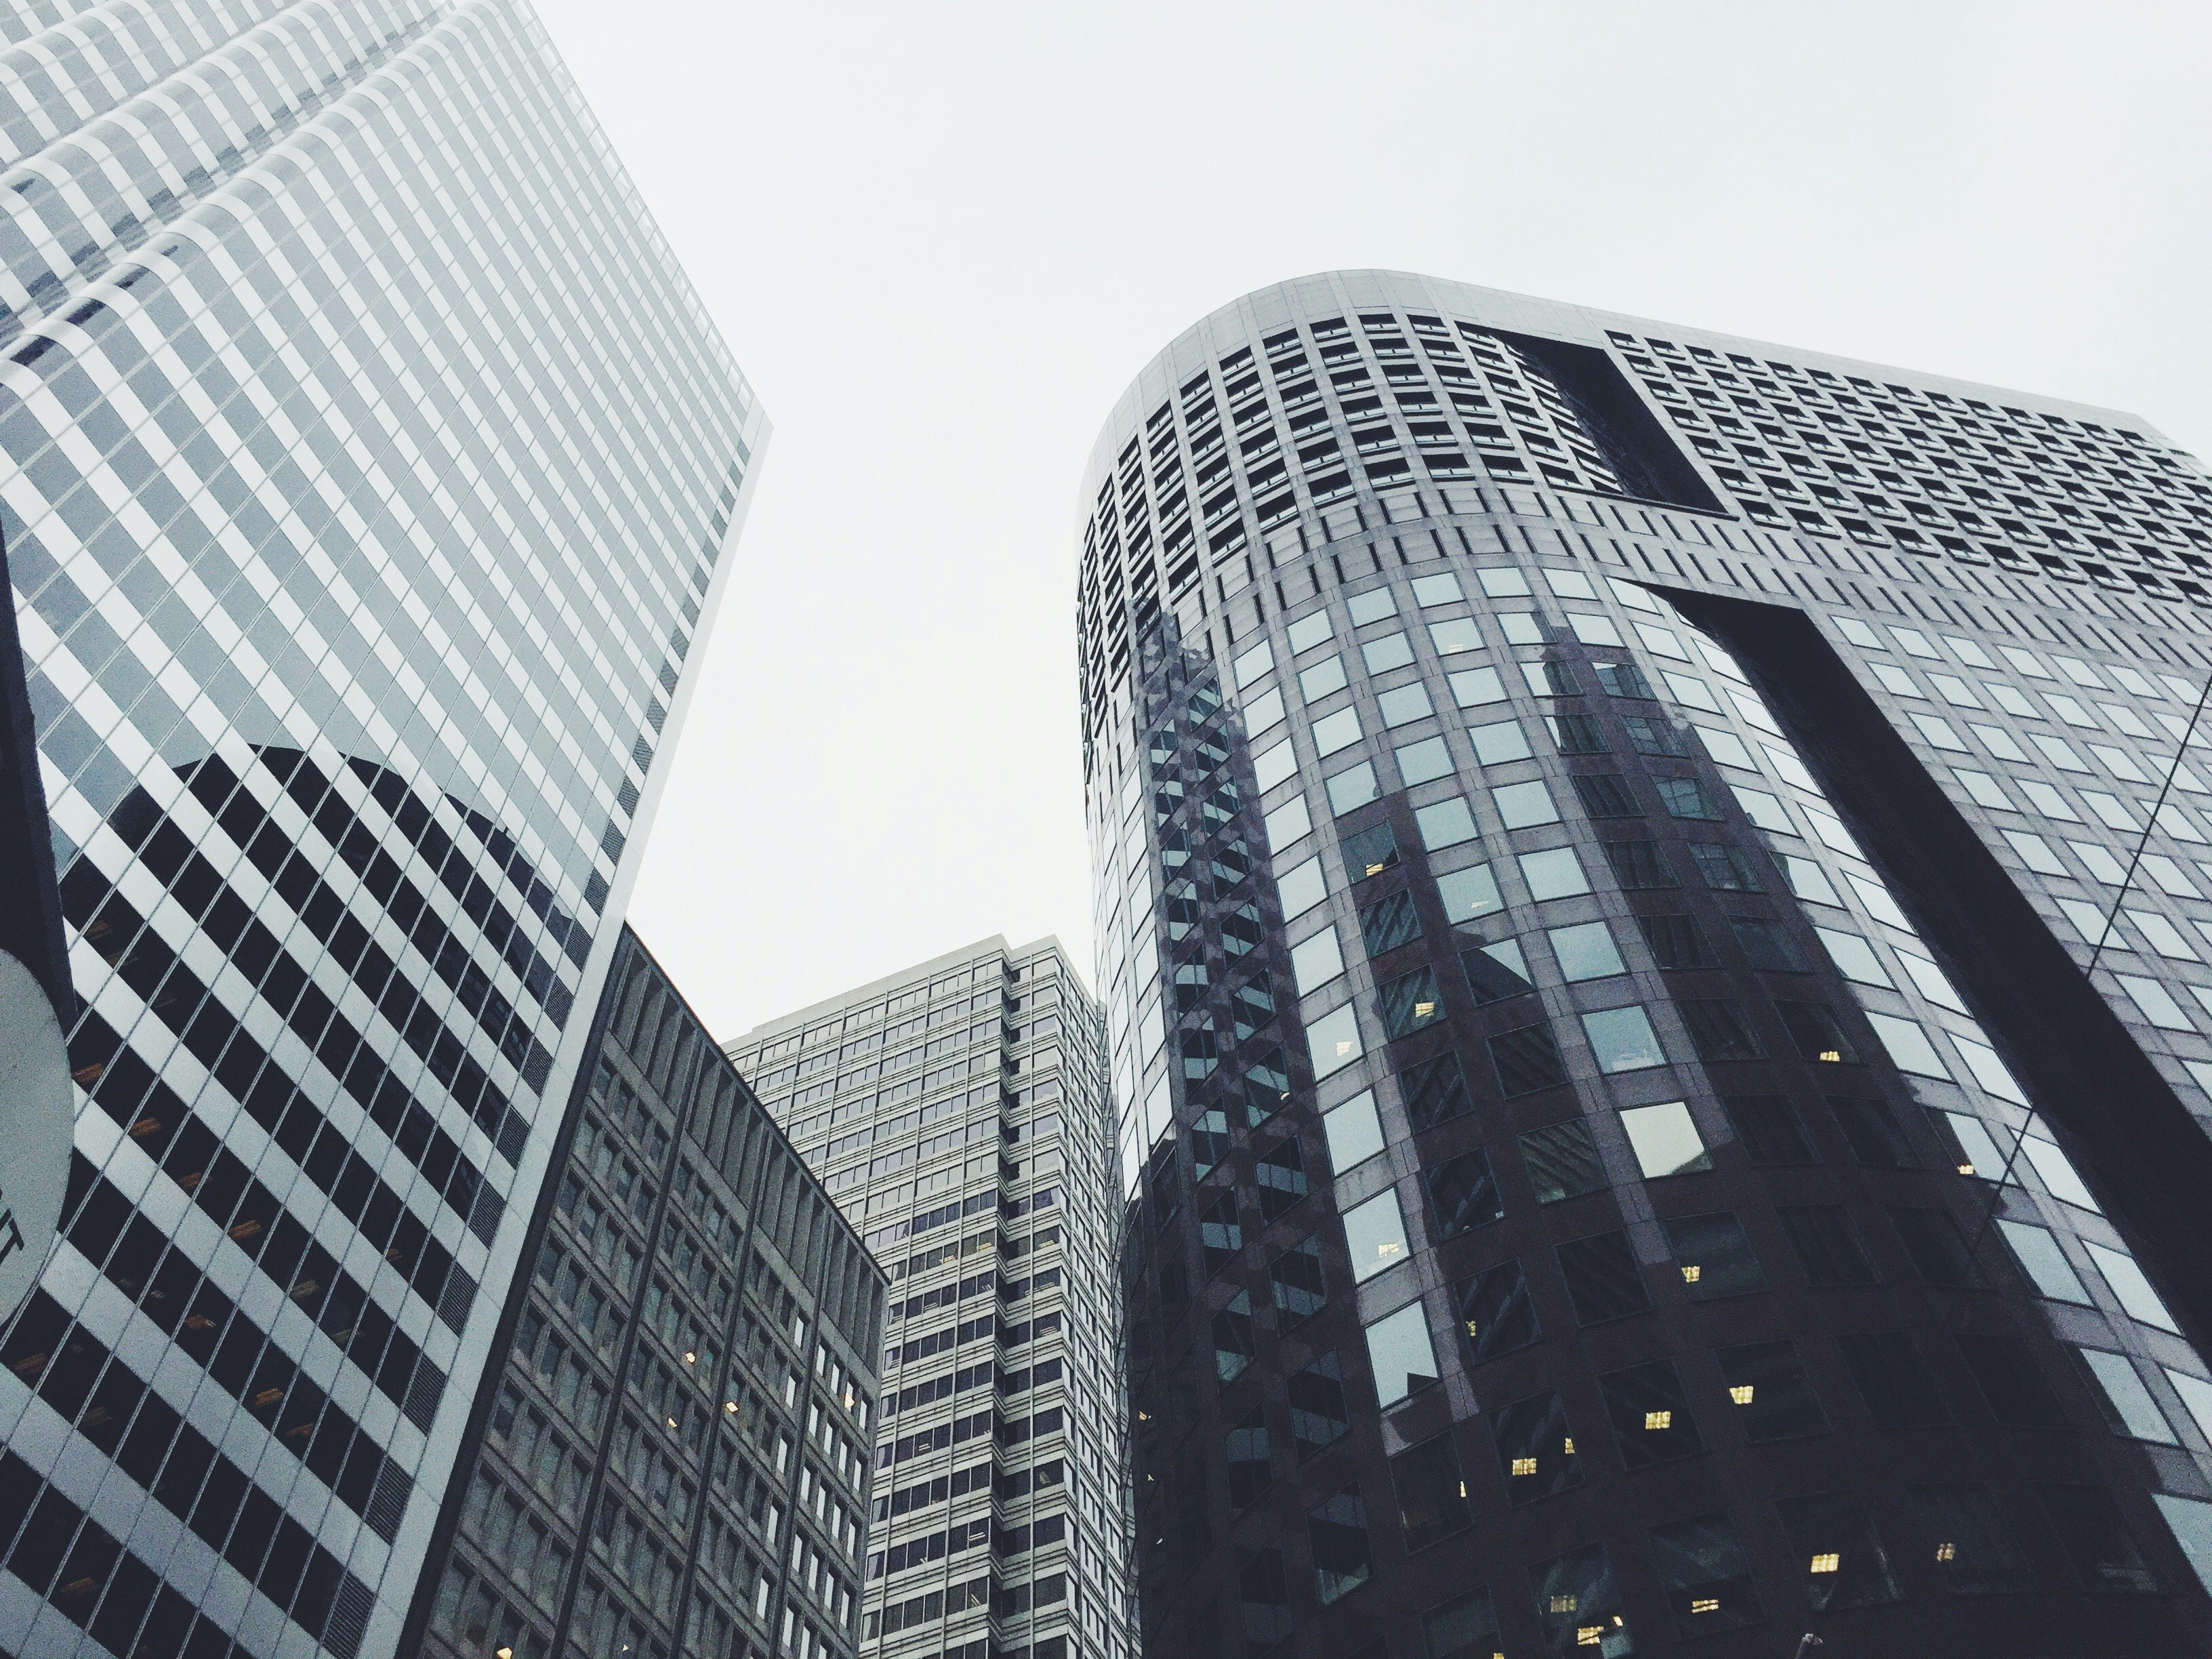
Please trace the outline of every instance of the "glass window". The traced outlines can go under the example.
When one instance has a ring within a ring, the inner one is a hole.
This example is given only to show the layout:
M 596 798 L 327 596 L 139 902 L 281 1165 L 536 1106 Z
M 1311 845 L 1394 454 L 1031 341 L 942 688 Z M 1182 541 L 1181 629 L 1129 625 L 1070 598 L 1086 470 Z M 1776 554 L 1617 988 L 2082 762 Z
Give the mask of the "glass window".
M 1456 924 L 1473 921 L 1505 908 L 1489 865 L 1480 864 L 1437 876 L 1437 885 L 1448 921 Z
M 2179 1335 L 2178 1325 L 2132 1256 L 2085 1239 L 2084 1245 L 2124 1310 L 2132 1318 Z
M 1954 1340 L 1969 1370 L 1996 1420 L 2008 1427 L 2057 1429 L 2066 1425 L 2066 1416 L 2044 1374 L 2019 1342 L 2007 1337 L 1960 1335 Z
M 2010 1248 L 2023 1273 L 2040 1295 L 2051 1299 L 2092 1306 L 2092 1297 L 2051 1231 L 2032 1224 L 2000 1218 L 1994 1224 Z
M 1248 733 L 1256 735 L 1270 730 L 1285 717 L 1285 702 L 1279 688 L 1271 688 L 1264 693 L 1245 702 L 1243 710 Z
M 1554 1249 L 1579 1323 L 1587 1327 L 1647 1310 L 1651 1306 L 1644 1274 L 1623 1231 L 1614 1231 L 1561 1243 Z
M 1487 1154 L 1479 1148 L 1468 1150 L 1425 1174 L 1439 1238 L 1449 1238 L 1503 1218 L 1504 1208 Z
M 1541 1339 L 1540 1327 L 1518 1258 L 1509 1258 L 1455 1284 L 1453 1295 L 1474 1365 L 1529 1346 Z
M 1826 1432 L 1830 1425 L 1793 1342 L 1784 1340 L 1733 1346 L 1715 1350 L 1725 1385 L 1737 1419 L 1753 1444 Z
M 1343 1213 L 1343 1222 L 1355 1281 L 1364 1281 L 1408 1259 L 1409 1249 L 1395 1188 L 1389 1188 Z
M 2201 1583 L 2212 1590 L 2212 1504 L 2160 1492 L 2153 1494 L 2153 1499 Z
M 2092 1384 L 2091 1390 L 2110 1429 L 2116 1434 L 2135 1439 L 2168 1444 L 2180 1443 L 2166 1417 L 2132 1362 L 2124 1354 L 2078 1346 L 2075 1350 Z
M 1273 1222 L 1297 1203 L 1309 1192 L 1309 1181 L 1304 1170 L 1298 1138 L 1291 1133 L 1255 1154 L 1254 1176 L 1259 1193 L 1264 1222 Z
M 1355 882 L 1371 878 L 1397 866 L 1401 860 L 1398 845 L 1394 830 L 1387 821 L 1343 837 L 1340 847 L 1349 874 Z
M 1408 1555 L 1466 1529 L 1473 1522 L 1461 1462 L 1453 1433 L 1447 1431 L 1393 1456 L 1389 1462 Z
M 1407 636 L 1402 632 L 1394 632 L 1364 642 L 1360 648 L 1364 665 L 1369 675 L 1379 675 L 1405 665 L 1413 660 L 1413 655 Z
M 1387 895 L 1360 909 L 1358 921 L 1364 947 L 1370 960 L 1379 958 L 1420 937 L 1419 919 L 1409 892 L 1402 889 Z
M 1480 649 L 1483 644 L 1476 622 L 1471 617 L 1462 617 L 1432 623 L 1428 627 L 1434 648 L 1440 656 L 1459 653 Z
M 1527 966 L 1517 941 L 1509 939 L 1462 952 L 1461 961 L 1475 1004 L 1480 1007 L 1531 992 L 1534 988 L 1528 975 Z
M 1855 1493 L 1838 1492 L 1781 1499 L 1776 1504 L 1800 1571 L 1809 1607 L 1815 1612 L 1892 1604 L 1901 1599 L 1902 1593 L 1873 1522 Z
M 1226 1433 L 1224 1447 L 1230 1500 L 1233 1510 L 1242 1510 L 1255 1502 L 1271 1485 L 1271 1461 L 1262 1407 L 1257 1404 Z
M 1235 1261 L 1244 1243 L 1242 1219 L 1234 1190 L 1224 1190 L 1217 1194 L 1201 1212 L 1201 1244 L 1209 1277 L 1214 1276 Z
M 1439 1382 L 1440 1373 L 1421 1303 L 1414 1302 L 1364 1328 L 1380 1406 L 1387 1408 Z
M 1909 1335 L 1899 1331 L 1846 1334 L 1838 1338 L 1848 1367 L 1877 1428 L 1893 1430 L 1941 1425 L 1952 1419 L 1933 1378 Z
M 1372 1091 L 1365 1091 L 1323 1115 L 1322 1123 L 1332 1168 L 1340 1175 L 1383 1149 L 1385 1142 Z
M 1564 754 L 1582 755 L 1605 753 L 1610 749 L 1602 729 L 1593 716 L 1571 711 L 1562 711 L 1545 716 L 1556 747 Z
M 1364 1508 L 1356 1483 L 1328 1498 L 1309 1513 L 1309 1532 L 1318 1599 L 1325 1607 L 1366 1580 L 1372 1571 Z
M 1294 981 L 1300 994 L 1305 994 L 1343 974 L 1344 962 L 1335 927 L 1331 925 L 1291 947 L 1291 954 Z
M 1463 797 L 1454 796 L 1415 810 L 1415 822 L 1423 846 L 1430 851 L 1438 851 L 1476 839 L 1477 832 L 1471 811 Z
M 1511 830 L 1535 827 L 1559 822 L 1559 816 L 1547 784 L 1540 779 L 1502 787 L 1492 790 L 1494 805 L 1505 828 Z
M 1735 1212 L 1723 1212 L 1663 1219 L 1662 1223 L 1690 1299 L 1710 1300 L 1767 1290 L 1767 1281 L 1743 1223 Z
M 1694 779 L 1660 777 L 1653 780 L 1664 805 L 1670 816 L 1678 819 L 1718 821 L 1723 816 L 1719 805 L 1700 782 Z
M 1626 974 L 1626 967 L 1606 924 L 1602 921 L 1548 930 L 1547 935 L 1564 977 L 1571 983 Z
M 1375 623 L 1396 614 L 1397 609 L 1394 593 L 1385 586 L 1352 596 L 1347 599 L 1347 610 L 1355 626 L 1362 626 Z
M 1411 585 L 1417 604 L 1424 608 L 1455 602 L 1464 598 L 1456 573 L 1445 572 L 1415 578 Z
M 1316 720 L 1313 724 L 1313 738 L 1318 755 L 1325 758 L 1358 742 L 1362 734 L 1357 708 L 1346 708 Z
M 1502 1659 L 1504 1650 L 1489 1590 L 1486 1587 L 1465 1594 L 1423 1613 L 1425 1659 Z
M 1294 1445 L 1301 1462 L 1349 1432 L 1349 1408 L 1338 1356 L 1333 1352 L 1324 1354 L 1290 1378 L 1287 1386 Z
M 1503 1093 L 1509 1098 L 1564 1084 L 1567 1077 L 1548 1025 L 1539 1023 L 1495 1035 L 1488 1038 L 1488 1046 Z
M 1340 817 L 1379 798 L 1379 790 L 1372 763 L 1364 761 L 1328 778 L 1324 786 L 1333 814 Z
M 1584 1476 L 1561 1395 L 1548 1390 L 1494 1409 L 1492 1426 L 1500 1467 L 1506 1478 L 1509 1501 L 1517 1507 L 1582 1486 Z
M 1272 649 L 1267 642 L 1262 641 L 1237 655 L 1234 659 L 1232 672 L 1236 684 L 1241 689 L 1273 668 Z
M 2084 1589 L 2101 1593 L 2154 1594 L 2160 1589 L 2109 1490 L 2095 1486 L 2045 1484 L 2038 1486 L 2039 1496 Z
M 1752 969 L 1765 971 L 1805 971 L 1809 966 L 1796 939 L 1780 921 L 1752 917 L 1730 917 L 1729 925 Z
M 1395 727 L 1431 716 L 1433 710 L 1426 687 L 1418 680 L 1380 693 L 1376 698 L 1377 707 L 1386 727 Z
M 1772 1095 L 1723 1097 L 1723 1105 L 1754 1168 L 1810 1164 L 1820 1161 L 1794 1106 L 1786 1097 Z
M 1447 1053 L 1404 1068 L 1399 1075 L 1400 1088 L 1411 1126 L 1416 1134 L 1470 1109 L 1471 1100 L 1456 1054 Z
M 1669 888 L 1680 885 L 1664 849 L 1648 838 L 1605 842 L 1602 847 L 1618 884 L 1625 891 Z
M 1526 732 L 1517 721 L 1505 720 L 1468 727 L 1468 732 L 1478 761 L 1485 765 L 1498 764 L 1529 758 L 1532 752 Z
M 1943 1289 L 1987 1289 L 1987 1278 L 1970 1253 L 1968 1242 L 1949 1214 L 1941 1210 L 1905 1206 L 1890 1206 L 1888 1213 L 1917 1272 L 1925 1282 Z
M 1279 878 L 1278 889 L 1286 921 L 1302 915 L 1326 896 L 1327 887 L 1318 856 L 1309 858 Z
M 1462 709 L 1484 707 L 1505 702 L 1506 695 L 1500 676 L 1495 668 L 1485 666 L 1448 673 L 1447 680 L 1456 706 Z
M 2020 1151 L 2053 1196 L 2067 1203 L 2102 1213 L 2077 1171 L 2057 1145 L 2030 1133 L 2020 1142 Z
M 2190 1415 L 2208 1440 L 2212 1440 L 2212 1382 L 2167 1367 L 2161 1367 Z
M 1735 734 L 1724 729 L 1699 725 L 1695 728 L 1709 755 L 1718 763 L 1751 771 L 1759 770 L 1757 763 L 1747 746 Z
M 1619 1588 L 1604 1546 L 1592 1543 L 1530 1568 L 1529 1579 L 1547 1654 L 1553 1659 L 1577 1659 L 1586 1651 L 1607 1659 L 1634 1653 L 1633 1638 L 1623 1613 Z
M 1279 852 L 1288 848 L 1310 832 L 1312 824 L 1306 799 L 1302 795 L 1292 798 L 1273 811 L 1266 815 L 1263 823 L 1263 833 L 1268 848 Z
M 1846 1211 L 1841 1206 L 1778 1206 L 1776 1212 L 1810 1286 L 1820 1288 L 1864 1285 L 1877 1282 L 1877 1276 Z
M 1700 1452 L 1705 1449 L 1685 1392 L 1673 1363 L 1656 1359 L 1601 1375 L 1598 1379 L 1601 1395 L 1625 1466 L 1632 1471 Z
M 1619 1116 L 1645 1179 L 1706 1170 L 1711 1167 L 1710 1154 L 1684 1102 L 1676 1101 L 1623 1109 Z
M 1707 1062 L 1722 1062 L 1762 1058 L 1765 1051 L 1747 1020 L 1741 1005 L 1732 999 L 1685 999 L 1676 1004 L 1698 1059 Z
M 1654 1567 L 1679 1633 L 1688 1637 L 1739 1628 L 1765 1618 L 1754 1586 L 1749 1559 L 1732 1522 L 1723 1515 L 1709 1515 L 1651 1528 L 1647 1531 Z
M 1378 1012 L 1387 1036 L 1394 1040 L 1403 1038 L 1443 1018 L 1437 975 L 1433 969 L 1425 966 L 1387 981 L 1378 992 Z
M 1240 1590 L 1243 1634 L 1249 1651 L 1262 1652 L 1289 1637 L 1293 1622 L 1281 1551 L 1270 1547 L 1257 1552 L 1240 1570 Z
M 1695 919 L 1688 915 L 1639 915 L 1636 920 L 1656 966 L 1664 970 L 1698 969 L 1719 965 Z
M 1692 842 L 1687 848 L 1705 884 L 1717 890 L 1751 892 L 1762 890 L 1750 862 L 1741 850 L 1730 844 Z
M 1939 1576 L 1954 1594 L 1968 1595 L 2024 1592 L 2036 1587 L 2033 1571 L 2005 1514 L 2005 1504 L 1984 1486 L 1960 1485 L 1911 1486 L 1907 1494 L 1927 1559 L 1936 1564 Z
M 1347 1004 L 1308 1024 L 1307 1030 L 1310 1055 L 1316 1079 L 1327 1077 L 1361 1057 L 1364 1050 L 1352 1005 Z
M 1224 1383 L 1234 1381 L 1249 1364 L 1256 1352 L 1249 1293 L 1240 1291 L 1212 1320 L 1212 1335 L 1216 1355 L 1218 1380 Z
M 1394 752 L 1404 787 L 1410 787 L 1449 775 L 1455 768 L 1443 738 L 1437 735 L 1396 749 Z
M 1301 653 L 1333 636 L 1333 623 L 1326 611 L 1319 611 L 1291 623 L 1287 630 L 1288 639 L 1292 653 Z
M 1510 566 L 1478 570 L 1475 574 L 1485 595 L 1492 599 L 1530 596 L 1532 590 L 1525 576 L 1519 569 Z
M 1846 1039 L 1831 1009 L 1824 1004 L 1778 1000 L 1774 1006 L 1802 1060 L 1825 1064 L 1856 1064 L 1859 1060 L 1853 1045 Z M 1890 1023 L 1907 1026 L 1917 1034 L 1920 1028 L 1903 1020 Z M 1869 1018 L 1880 1023 L 1885 1017 L 1869 1014 Z
M 1533 898 L 1540 901 L 1587 893 L 1590 890 L 1580 862 L 1572 847 L 1563 847 L 1517 855 L 1517 863 Z
M 1254 761 L 1256 786 L 1263 794 L 1291 776 L 1296 772 L 1297 763 L 1292 744 L 1287 738 L 1255 756 Z
M 1583 1014 L 1579 1018 L 1601 1071 L 1608 1073 L 1649 1068 L 1667 1064 L 1667 1059 L 1644 1008 L 1637 1004 Z
M 1339 656 L 1332 655 L 1301 671 L 1297 677 L 1302 698 L 1310 704 L 1317 702 L 1345 687 L 1348 683 L 1348 676 Z
M 1518 1143 L 1522 1165 L 1540 1203 L 1551 1203 L 1604 1188 L 1610 1183 L 1587 1123 L 1580 1119 L 1571 1119 L 1519 1136 Z
M 1571 780 L 1585 815 L 1594 819 L 1619 819 L 1642 817 L 1643 810 L 1628 784 L 1619 775 L 1608 772 L 1576 774 Z

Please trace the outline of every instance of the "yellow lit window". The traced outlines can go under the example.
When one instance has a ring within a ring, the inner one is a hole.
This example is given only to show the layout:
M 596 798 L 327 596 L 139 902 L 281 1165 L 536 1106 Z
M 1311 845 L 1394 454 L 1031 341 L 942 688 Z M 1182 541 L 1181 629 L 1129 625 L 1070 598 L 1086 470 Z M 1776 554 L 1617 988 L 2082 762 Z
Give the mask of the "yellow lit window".
M 1810 1561 L 1809 1571 L 1814 1574 L 1832 1573 L 1839 1571 L 1839 1553 L 1830 1552 L 1814 1554 Z
M 1720 1610 L 1719 1598 L 1711 1597 L 1692 1598 L 1690 1610 L 1694 1613 L 1715 1613 Z
M 1975 1172 L 1975 1166 L 1971 1163 L 1960 1163 L 1957 1167 L 1959 1174 L 1972 1176 Z
M 1730 1386 L 1729 1392 L 1733 1401 L 1740 1406 L 1747 1406 L 1753 1403 L 1754 1396 L 1754 1385 L 1747 1383 Z
M 1644 1419 L 1644 1426 L 1647 1431 L 1659 1431 L 1671 1427 L 1672 1410 L 1656 1410 L 1647 1412 Z
M 1831 1049 L 1820 1051 L 1817 1056 L 1820 1060 L 1831 1063 L 1840 1063 L 1842 1059 L 1841 1051 Z
M 1565 1455 L 1571 1456 L 1575 1455 L 1575 1444 L 1571 1436 L 1563 1439 L 1563 1451 Z
M 1693 1284 L 1698 1282 L 1701 1277 L 1702 1268 L 1700 1264 L 1687 1264 L 1681 1267 L 1680 1271 L 1684 1282 Z
M 1946 1541 L 1936 1546 L 1936 1559 L 1940 1562 L 1949 1562 L 1955 1559 L 1956 1549 L 1954 1542 Z
M 1538 1470 L 1538 1459 L 1533 1456 L 1515 1457 L 1510 1462 L 1510 1474 L 1516 1477 L 1534 1475 Z
M 1571 1595 L 1556 1595 L 1550 1598 L 1549 1610 L 1553 1613 L 1573 1613 L 1578 1610 L 1578 1599 Z
M 1436 1005 L 1431 1001 L 1415 1003 L 1415 1012 L 1417 1018 L 1426 1019 L 1433 1014 Z
M 1577 1646 L 1598 1646 L 1601 1643 L 1603 1627 L 1595 1626 L 1577 1627 Z

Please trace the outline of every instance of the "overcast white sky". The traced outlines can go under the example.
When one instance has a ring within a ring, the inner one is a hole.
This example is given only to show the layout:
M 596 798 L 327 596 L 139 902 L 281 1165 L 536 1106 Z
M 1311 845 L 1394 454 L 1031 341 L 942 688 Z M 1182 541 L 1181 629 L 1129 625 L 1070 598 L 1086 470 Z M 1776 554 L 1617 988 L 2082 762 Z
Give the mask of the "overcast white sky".
M 719 1036 L 988 934 L 1060 934 L 1088 972 L 1091 948 L 1073 644 L 1075 496 L 1089 449 L 1114 400 L 1146 358 L 1204 313 L 1257 286 L 1335 266 L 1398 267 L 2125 408 L 2203 453 L 2212 447 L 2206 271 L 2212 184 L 2212 7 L 1632 4 L 752 5 L 539 0 L 545 21 L 777 425 L 631 918 Z

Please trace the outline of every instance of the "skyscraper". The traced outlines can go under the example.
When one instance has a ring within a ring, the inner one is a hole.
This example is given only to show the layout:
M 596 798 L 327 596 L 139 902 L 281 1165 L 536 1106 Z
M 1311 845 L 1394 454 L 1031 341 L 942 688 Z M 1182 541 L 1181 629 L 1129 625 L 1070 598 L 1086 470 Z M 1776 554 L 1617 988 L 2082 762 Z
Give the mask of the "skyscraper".
M 1788 1650 L 1808 1630 L 1842 1650 L 1904 1654 L 2181 1651 L 2212 1632 L 2212 1308 L 2203 1243 L 2212 1218 L 2212 763 L 2197 715 L 2212 658 L 2212 480 L 2142 422 L 2112 412 L 1393 272 L 1338 272 L 1258 291 L 1201 321 L 1144 368 L 1092 455 L 1078 601 L 1087 781 L 1124 1198 L 1141 1611 L 1152 1654 L 1471 1655 Z
M 8 894 L 35 893 L 67 957 L 60 1003 L 78 1097 L 59 1237 L 0 1346 L 0 1645 L 14 1654 L 390 1654 L 396 1643 L 597 1006 L 701 629 L 717 602 L 766 421 L 532 15 L 511 0 L 94 6 L 54 0 L 0 21 L 0 147 L 12 181 L 0 219 L 0 520 L 23 670 L 9 725 L 35 738 L 36 771 L 10 767 Z
M 471 1421 L 470 1450 L 450 1486 L 402 1650 L 462 1659 L 502 1651 L 511 1659 L 616 1655 L 700 1659 L 849 1659 L 858 1648 L 860 1574 L 885 1295 L 882 1272 L 641 944 L 626 927 L 594 1027 L 599 1035 L 532 1221 L 531 1285 L 513 1299 Z
M 1126 1454 L 1115 1255 L 1117 1222 L 1100 1012 L 1053 939 L 1012 948 L 997 936 L 755 1028 L 727 1048 L 890 1277 L 861 1647 L 868 1659 L 1123 1659 L 1133 1650 L 1127 1609 Z

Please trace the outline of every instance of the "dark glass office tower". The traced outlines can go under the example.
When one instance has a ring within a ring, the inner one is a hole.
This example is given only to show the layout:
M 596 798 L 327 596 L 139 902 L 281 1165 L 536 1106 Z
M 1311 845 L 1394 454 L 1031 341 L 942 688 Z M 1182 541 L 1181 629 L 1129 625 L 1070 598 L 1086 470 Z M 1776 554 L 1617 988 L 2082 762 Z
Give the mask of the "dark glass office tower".
M 2197 465 L 2130 416 L 1413 276 L 1353 271 L 1263 289 L 1206 319 L 1143 370 L 1093 454 L 1078 602 L 1089 801 L 1123 1185 L 1142 1617 L 1154 1655 L 1788 1654 L 1810 1632 L 1838 1653 L 2185 1652 L 2212 1634 L 2212 1305 L 2203 1233 L 2212 1224 L 2212 746 L 2197 716 L 2212 660 L 2212 489 Z
M 22 698 L 36 768 L 7 770 L 36 828 L 8 838 L 0 892 L 37 895 L 67 955 L 60 1001 L 77 1097 L 58 1240 L 0 1345 L 0 1648 L 15 1655 L 386 1655 L 394 1651 L 612 958 L 638 848 L 766 428 L 761 412 L 527 8 L 505 0 L 94 5 L 52 0 L 0 22 L 0 494 Z
M 856 1651 L 884 1288 L 883 1272 L 642 945 L 625 928 L 599 1013 L 597 1050 L 580 1080 L 528 1238 L 531 1283 L 512 1297 L 444 1510 L 402 1650 L 464 1659 L 504 1652 L 512 1659 L 633 1654 L 641 1659 L 848 1658 Z
M 867 1659 L 1126 1659 L 1129 1653 L 1127 1457 L 1115 1261 L 1118 1217 L 1111 1173 L 1112 1125 L 1099 1010 L 1052 938 L 1013 947 L 996 936 L 755 1028 L 728 1048 L 890 1279 L 860 1647 Z

